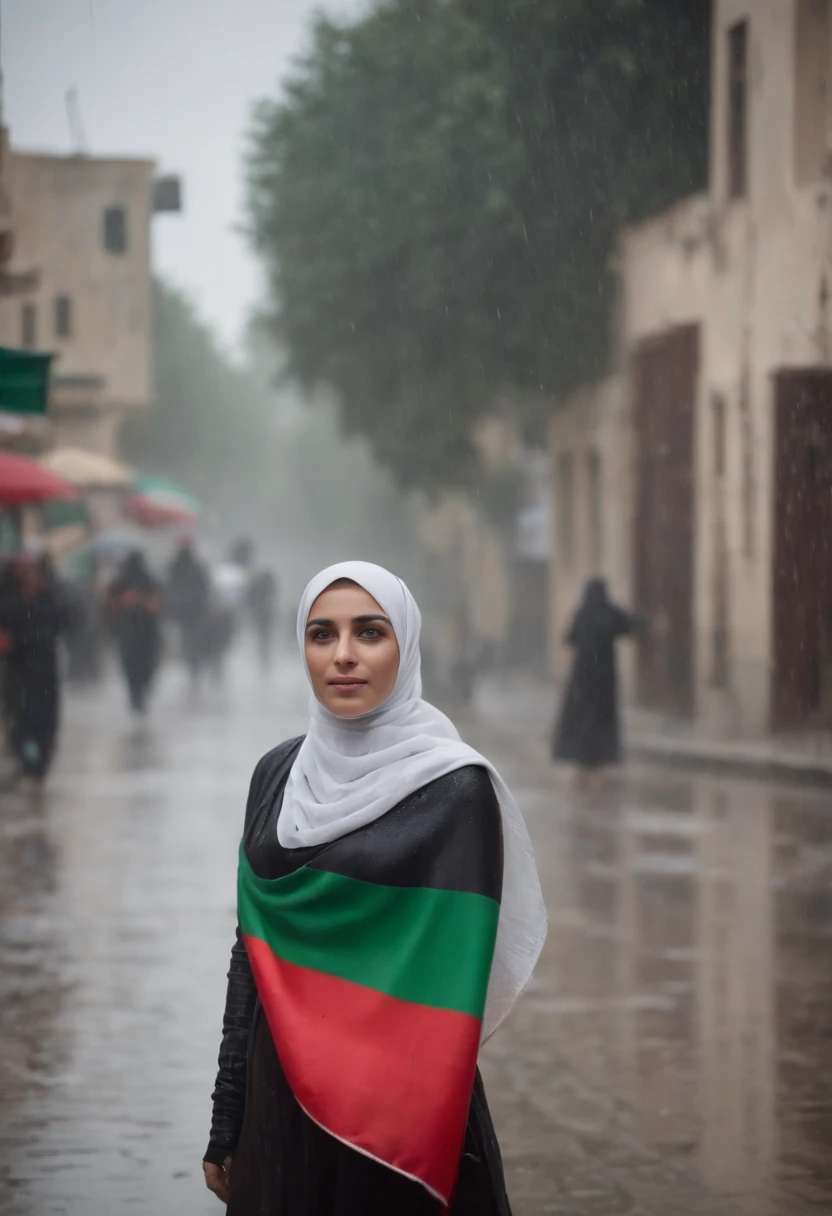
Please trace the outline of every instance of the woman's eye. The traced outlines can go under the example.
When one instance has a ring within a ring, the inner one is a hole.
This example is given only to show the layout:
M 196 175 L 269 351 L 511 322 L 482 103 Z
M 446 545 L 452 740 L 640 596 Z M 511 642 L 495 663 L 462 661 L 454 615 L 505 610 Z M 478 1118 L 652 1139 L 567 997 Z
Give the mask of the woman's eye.
M 312 634 L 313 641 L 325 641 L 329 640 L 331 636 L 331 632 L 327 630 L 319 629 Z
M 373 627 L 368 627 L 362 631 L 361 636 L 371 638 L 371 639 L 383 636 L 381 630 Z

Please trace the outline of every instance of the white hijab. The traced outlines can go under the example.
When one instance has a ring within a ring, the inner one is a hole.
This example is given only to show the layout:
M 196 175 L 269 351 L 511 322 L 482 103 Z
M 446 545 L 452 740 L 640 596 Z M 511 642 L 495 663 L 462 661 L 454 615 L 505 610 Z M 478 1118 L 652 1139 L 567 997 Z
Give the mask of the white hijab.
M 487 1038 L 507 1015 L 531 976 L 546 935 L 547 919 L 532 846 L 524 820 L 507 786 L 488 760 L 463 742 L 450 719 L 421 697 L 420 611 L 405 582 L 379 566 L 363 562 L 343 562 L 323 570 L 309 583 L 301 600 L 297 621 L 298 642 L 303 655 L 306 626 L 312 605 L 325 589 L 339 579 L 350 579 L 367 591 L 389 616 L 400 648 L 400 665 L 394 689 L 384 704 L 358 718 L 346 719 L 333 714 L 312 695 L 308 731 L 288 776 L 277 830 L 280 844 L 288 848 L 323 845 L 376 820 L 407 796 L 432 781 L 465 766 L 478 765 L 488 769 L 502 810 L 504 870 L 500 919 L 483 1024 L 483 1039 Z

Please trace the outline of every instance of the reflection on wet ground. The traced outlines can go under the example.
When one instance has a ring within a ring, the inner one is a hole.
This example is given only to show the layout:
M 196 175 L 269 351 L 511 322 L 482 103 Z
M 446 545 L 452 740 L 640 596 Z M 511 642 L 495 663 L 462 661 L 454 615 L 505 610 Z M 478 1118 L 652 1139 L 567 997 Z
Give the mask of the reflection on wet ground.
M 536 1072 L 556 1081 L 533 1098 L 553 1135 L 548 1160 L 568 1159 L 561 1137 L 568 1138 L 580 1180 L 568 1183 L 533 1160 L 526 1162 L 526 1210 L 530 1212 L 742 1213 L 777 1216 L 832 1209 L 832 807 L 827 794 L 698 775 L 669 778 L 666 770 L 629 769 L 588 806 L 568 797 L 551 800 L 548 826 L 541 805 L 534 820 L 553 919 L 547 959 L 511 1032 L 537 1053 Z M 494 1042 L 502 1079 L 511 1072 L 506 1043 Z M 540 766 L 526 800 L 539 802 Z M 515 1195 L 523 1195 L 521 1176 L 516 1176 Z
M 550 909 L 551 929 L 544 960 L 521 1006 L 485 1050 L 484 1072 L 502 1141 L 516 1216 L 632 1213 L 641 1216 L 791 1216 L 832 1209 L 832 802 L 826 793 L 633 766 L 588 804 L 580 803 L 546 760 L 544 744 L 496 729 L 490 717 L 466 723 L 466 735 L 493 756 L 518 794 L 532 826 Z M 13 1216 L 101 1216 L 132 1211 L 194 1216 L 220 1209 L 201 1187 L 201 1170 L 233 917 L 235 851 L 249 773 L 258 755 L 301 723 L 305 696 L 294 673 L 260 684 L 241 669 L 227 687 L 191 697 L 178 673 L 170 672 L 149 720 L 131 723 L 116 689 L 72 699 L 59 766 L 41 803 L 19 793 L 0 792 L 0 1211 Z

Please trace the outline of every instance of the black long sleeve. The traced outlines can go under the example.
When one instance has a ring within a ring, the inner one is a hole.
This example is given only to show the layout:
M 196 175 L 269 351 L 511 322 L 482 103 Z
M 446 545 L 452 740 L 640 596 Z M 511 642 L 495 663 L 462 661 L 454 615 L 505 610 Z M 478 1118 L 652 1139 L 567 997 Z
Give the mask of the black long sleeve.
M 247 953 L 238 928 L 236 941 L 232 949 L 216 1082 L 212 1096 L 213 1108 L 209 1145 L 203 1161 L 221 1165 L 226 1157 L 233 1155 L 241 1130 L 245 1105 L 249 1040 L 257 998 L 256 986 Z
M 212 1096 L 213 1106 L 209 1145 L 203 1161 L 221 1165 L 236 1149 L 242 1126 L 246 1100 L 247 1068 L 250 1038 L 257 999 L 256 985 L 247 952 L 238 927 L 235 942 L 232 948 L 216 1082 Z M 245 813 L 244 834 L 247 838 L 256 825 L 259 812 L 269 805 L 269 797 L 274 791 L 274 776 L 287 770 L 302 740 L 292 739 L 281 745 L 260 760 L 252 777 Z

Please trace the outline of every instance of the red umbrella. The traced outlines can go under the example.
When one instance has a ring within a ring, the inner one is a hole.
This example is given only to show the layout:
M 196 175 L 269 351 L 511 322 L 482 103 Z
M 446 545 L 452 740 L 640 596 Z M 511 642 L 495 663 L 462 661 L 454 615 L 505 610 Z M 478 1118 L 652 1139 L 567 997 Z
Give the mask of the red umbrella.
M 53 500 L 67 500 L 77 497 L 75 489 L 50 473 L 33 461 L 21 456 L 0 450 L 0 507 L 13 507 Z

